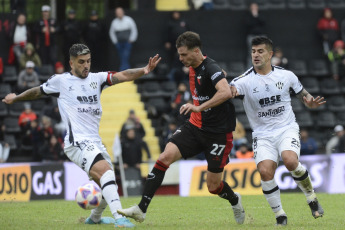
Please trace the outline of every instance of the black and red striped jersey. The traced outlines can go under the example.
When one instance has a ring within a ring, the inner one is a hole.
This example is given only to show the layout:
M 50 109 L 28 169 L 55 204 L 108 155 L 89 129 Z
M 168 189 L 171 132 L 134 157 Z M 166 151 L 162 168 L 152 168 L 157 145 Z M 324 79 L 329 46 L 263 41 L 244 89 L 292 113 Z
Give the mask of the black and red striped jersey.
M 195 69 L 190 67 L 189 79 L 190 87 L 194 105 L 198 106 L 204 103 L 209 100 L 215 95 L 217 91 L 215 87 L 218 82 L 222 79 L 225 78 L 224 74 L 219 66 L 213 59 L 206 57 L 202 63 Z M 203 130 L 208 132 L 219 133 L 227 133 L 235 130 L 236 121 L 235 110 L 233 105 L 230 100 L 228 100 L 217 106 L 203 111 L 198 113 L 192 112 L 189 122 Z

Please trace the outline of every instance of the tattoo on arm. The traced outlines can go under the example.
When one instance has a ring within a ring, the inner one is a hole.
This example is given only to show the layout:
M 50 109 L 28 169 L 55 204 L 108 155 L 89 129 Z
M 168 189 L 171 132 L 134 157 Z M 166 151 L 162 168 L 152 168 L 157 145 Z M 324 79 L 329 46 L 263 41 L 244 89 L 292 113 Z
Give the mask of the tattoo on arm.
M 40 89 L 40 86 L 38 86 L 27 90 L 20 94 L 16 97 L 16 101 L 29 100 L 34 100 L 40 98 L 42 95 L 42 93 Z
M 303 97 L 309 95 L 311 96 L 310 93 L 303 88 L 301 92 L 296 95 L 296 96 L 304 105 L 304 101 Z
M 113 85 L 117 84 L 121 82 L 115 75 L 115 73 L 111 78 L 112 83 Z

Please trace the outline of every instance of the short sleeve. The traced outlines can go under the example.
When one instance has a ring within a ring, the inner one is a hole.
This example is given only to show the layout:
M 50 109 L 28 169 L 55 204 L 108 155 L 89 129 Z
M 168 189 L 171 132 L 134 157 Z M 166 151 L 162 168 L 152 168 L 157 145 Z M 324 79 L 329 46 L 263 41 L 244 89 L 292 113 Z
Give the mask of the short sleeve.
M 301 83 L 295 74 L 291 72 L 290 79 L 291 82 L 289 83 L 291 83 L 290 86 L 296 94 L 300 93 L 302 91 L 303 87 Z
M 243 86 L 244 82 L 245 81 L 241 80 L 241 76 L 239 77 L 238 77 L 234 79 L 230 82 L 230 86 L 234 86 L 236 88 L 239 95 L 243 95 L 245 94 L 244 91 Z
M 211 79 L 213 85 L 215 86 L 218 82 L 224 78 L 225 78 L 225 76 L 221 68 L 216 64 L 211 64 L 210 66 L 209 64 L 208 71 L 210 73 L 208 73 Z
M 40 86 L 40 89 L 43 94 L 50 96 L 59 97 L 60 93 L 60 83 L 61 75 L 53 75 L 44 83 Z

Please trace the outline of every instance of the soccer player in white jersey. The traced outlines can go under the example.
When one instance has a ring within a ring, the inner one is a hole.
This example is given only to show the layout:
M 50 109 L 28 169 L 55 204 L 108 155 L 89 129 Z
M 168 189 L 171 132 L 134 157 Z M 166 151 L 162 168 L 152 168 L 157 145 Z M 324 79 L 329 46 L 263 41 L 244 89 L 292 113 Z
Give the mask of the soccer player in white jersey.
M 277 225 L 287 225 L 287 216 L 282 207 L 279 188 L 274 179 L 274 175 L 281 156 L 284 164 L 291 174 L 298 186 L 304 192 L 314 218 L 322 217 L 324 212 L 315 195 L 308 171 L 299 161 L 300 151 L 299 128 L 294 115 L 291 104 L 290 89 L 294 91 L 299 99 L 309 108 L 316 108 L 325 103 L 324 98 L 317 97 L 315 98 L 305 90 L 294 73 L 279 67 L 271 65 L 271 60 L 273 53 L 272 49 L 273 45 L 271 40 L 265 37 L 257 37 L 252 40 L 252 50 L 251 54 L 253 67 L 240 76 L 236 78 L 229 84 L 233 94 L 243 98 L 244 107 L 252 129 L 254 157 L 257 167 L 261 177 L 261 183 L 264 195 L 276 216 Z
M 100 101 L 100 97 L 102 90 L 109 86 L 128 81 L 134 80 L 152 71 L 157 65 L 161 59 L 158 54 L 149 58 L 148 64 L 144 68 L 130 69 L 119 72 L 105 72 L 93 73 L 89 72 L 91 64 L 91 54 L 89 48 L 83 44 L 75 44 L 69 49 L 71 71 L 66 73 L 53 75 L 48 81 L 40 86 L 32 88 L 18 95 L 12 93 L 7 95 L 2 101 L 7 104 L 11 104 L 18 101 L 39 99 L 42 95 L 56 96 L 58 102 L 59 110 L 67 132 L 64 142 L 65 144 L 64 151 L 68 158 L 85 171 L 101 188 L 103 197 L 99 206 L 91 211 L 90 217 L 86 219 L 85 224 L 113 224 L 117 227 L 135 227 L 128 219 L 117 213 L 117 210 L 122 208 L 117 189 L 114 170 L 108 153 L 101 141 L 99 134 L 99 124 L 102 113 L 102 109 Z M 109 217 L 101 217 L 103 211 L 106 207 L 108 203 L 114 218 Z

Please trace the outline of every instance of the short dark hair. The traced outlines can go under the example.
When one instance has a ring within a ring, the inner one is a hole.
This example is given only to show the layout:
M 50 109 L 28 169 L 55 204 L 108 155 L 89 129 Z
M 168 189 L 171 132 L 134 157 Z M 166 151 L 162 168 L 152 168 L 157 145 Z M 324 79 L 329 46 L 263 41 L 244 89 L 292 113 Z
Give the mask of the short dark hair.
M 84 55 L 89 54 L 91 53 L 89 48 L 84 44 L 75 44 L 69 49 L 69 53 L 70 57 L 76 57 L 80 55 Z
M 272 40 L 264 36 L 258 36 L 253 38 L 251 43 L 253 47 L 254 46 L 261 45 L 261 44 L 265 44 L 268 50 L 273 50 L 273 44 Z
M 176 43 L 176 48 L 183 47 L 181 46 L 185 46 L 189 49 L 192 49 L 196 47 L 201 48 L 201 42 L 199 34 L 196 33 L 191 31 L 186 31 L 177 38 Z

